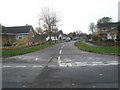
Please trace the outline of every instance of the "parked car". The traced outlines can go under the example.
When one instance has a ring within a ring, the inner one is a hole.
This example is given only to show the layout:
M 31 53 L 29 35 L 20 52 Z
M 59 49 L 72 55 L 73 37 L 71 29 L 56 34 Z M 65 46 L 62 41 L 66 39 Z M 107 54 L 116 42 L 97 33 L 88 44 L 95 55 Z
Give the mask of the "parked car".
M 71 40 L 72 39 L 68 38 L 67 37 L 66 42 L 70 42 Z

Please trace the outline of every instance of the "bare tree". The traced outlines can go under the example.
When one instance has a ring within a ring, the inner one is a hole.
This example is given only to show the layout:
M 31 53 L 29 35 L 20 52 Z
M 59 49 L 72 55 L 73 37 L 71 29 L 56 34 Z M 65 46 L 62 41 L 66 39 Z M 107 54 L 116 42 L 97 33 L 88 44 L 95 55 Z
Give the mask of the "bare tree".
M 41 14 L 40 19 L 43 20 L 45 28 L 49 31 L 49 37 L 51 41 L 51 34 L 54 28 L 55 27 L 59 24 L 57 23 L 61 20 L 57 17 L 57 13 L 54 11 L 52 11 L 54 10 L 46 7 L 45 7 L 41 9 Z
M 93 22 L 89 24 L 89 30 L 93 35 L 96 31 L 96 26 Z
M 41 27 L 37 27 L 36 30 L 37 33 L 42 34 L 43 34 L 43 29 Z

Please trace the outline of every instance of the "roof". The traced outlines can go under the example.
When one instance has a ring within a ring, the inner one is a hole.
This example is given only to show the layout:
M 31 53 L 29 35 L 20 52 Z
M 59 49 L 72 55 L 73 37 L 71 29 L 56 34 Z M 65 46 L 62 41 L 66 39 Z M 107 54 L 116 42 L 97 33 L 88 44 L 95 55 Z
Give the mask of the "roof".
M 39 38 L 37 39 L 42 38 L 46 38 L 48 36 L 44 34 L 35 34 L 35 37 L 33 38 Z
M 118 25 L 118 23 L 98 23 L 97 26 L 98 28 L 109 27 L 117 27 Z
M 116 27 L 112 29 L 108 32 L 118 32 L 118 28 Z
M 9 27 L 5 27 L 5 30 L 4 28 L 3 33 L 29 33 L 30 30 L 33 30 L 33 27 L 30 25 L 26 25 L 28 26 L 19 26 Z
M 51 33 L 51 36 L 59 36 L 61 33 L 63 36 L 63 33 L 60 29 L 59 31 L 55 33 Z M 45 34 L 48 36 L 49 36 L 49 33 Z

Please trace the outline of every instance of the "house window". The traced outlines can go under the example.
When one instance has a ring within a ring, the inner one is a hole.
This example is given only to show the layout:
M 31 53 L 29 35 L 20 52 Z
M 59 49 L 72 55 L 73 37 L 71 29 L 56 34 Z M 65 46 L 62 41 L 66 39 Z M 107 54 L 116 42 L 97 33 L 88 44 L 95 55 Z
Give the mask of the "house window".
M 23 35 L 16 35 L 16 39 L 23 39 Z
M 104 31 L 106 31 L 106 28 L 101 29 Z

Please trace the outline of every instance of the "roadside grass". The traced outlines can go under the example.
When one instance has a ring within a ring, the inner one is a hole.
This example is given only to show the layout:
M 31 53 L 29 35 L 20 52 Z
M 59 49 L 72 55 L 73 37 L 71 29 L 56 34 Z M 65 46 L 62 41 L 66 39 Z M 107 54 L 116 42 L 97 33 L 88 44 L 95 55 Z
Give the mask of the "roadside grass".
M 94 52 L 103 53 L 111 54 L 115 54 L 120 55 L 120 47 L 114 46 L 98 46 L 92 47 L 83 43 L 82 43 L 81 39 L 80 41 L 75 42 L 75 45 L 79 48 L 83 50 Z
M 19 55 L 32 52 L 45 48 L 53 45 L 59 43 L 63 42 L 64 41 L 59 41 L 55 42 L 51 42 L 51 44 L 47 44 L 40 46 L 31 47 L 23 49 L 12 50 L 2 51 L 2 54 L 0 56 L 6 57 L 11 56 Z

